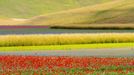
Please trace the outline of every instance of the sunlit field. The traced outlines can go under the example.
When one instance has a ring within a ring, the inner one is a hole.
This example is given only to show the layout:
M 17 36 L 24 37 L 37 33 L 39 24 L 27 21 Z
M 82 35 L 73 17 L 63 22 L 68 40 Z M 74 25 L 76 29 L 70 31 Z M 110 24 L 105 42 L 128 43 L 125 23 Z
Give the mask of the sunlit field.
M 133 11 L 134 7 L 133 2 L 134 4 L 134 0 L 114 0 L 112 1 L 103 3 L 90 6 L 88 6 L 80 8 L 68 10 L 57 12 L 56 13 L 44 14 L 37 16 L 34 17 L 24 22 L 26 23 L 23 24 L 30 25 L 28 24 L 33 25 L 60 25 L 58 24 L 62 25 L 66 25 L 75 24 L 73 25 L 82 24 L 133 24 L 134 22 L 134 15 Z
M 35 35 L 1 35 L 0 38 L 0 45 L 1 47 L 8 46 L 34 46 L 49 45 L 60 45 L 75 44 L 87 44 L 102 43 L 123 43 L 134 42 L 134 34 L 132 33 L 109 33 L 89 34 L 84 33 L 82 34 L 49 34 L 41 35 L 43 34 Z
M 100 0 L 102 1 L 94 0 L 90 1 L 88 0 L 82 1 L 84 0 L 70 0 L 66 1 L 60 0 L 50 0 L 52 1 L 46 0 L 31 0 L 33 1 L 25 0 L 9 0 L 11 1 L 7 0 L 0 0 L 0 7 L 1 5 L 0 9 L 3 11 L 0 11 L 1 15 L 0 14 L 0 18 L 29 18 L 43 14 L 46 14 L 60 11 L 65 10 L 73 9 L 82 7 L 86 6 L 90 6 L 92 5 L 108 2 L 113 0 L 106 1 L 108 0 Z
M 0 0 L 0 60 L 0 75 L 134 75 L 134 0 Z

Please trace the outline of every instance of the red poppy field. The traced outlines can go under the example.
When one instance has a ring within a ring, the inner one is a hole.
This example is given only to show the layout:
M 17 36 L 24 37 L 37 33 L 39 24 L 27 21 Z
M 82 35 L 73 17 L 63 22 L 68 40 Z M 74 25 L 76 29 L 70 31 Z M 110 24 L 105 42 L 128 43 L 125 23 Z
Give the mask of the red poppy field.
M 66 57 L 62 56 L 58 57 L 54 56 L 19 56 L 0 56 L 0 75 L 69 75 L 87 75 L 85 74 L 92 75 L 102 75 L 100 74 L 107 75 L 133 75 L 134 73 L 134 58 L 125 58 L 117 57 L 119 58 L 111 57 L 108 58 L 104 57 Z

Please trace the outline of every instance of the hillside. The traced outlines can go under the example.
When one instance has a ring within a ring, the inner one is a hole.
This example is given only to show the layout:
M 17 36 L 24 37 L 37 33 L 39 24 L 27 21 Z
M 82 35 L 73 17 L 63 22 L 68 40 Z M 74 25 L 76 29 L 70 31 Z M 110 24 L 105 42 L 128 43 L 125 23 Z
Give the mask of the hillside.
M 107 24 L 111 23 L 112 24 L 116 23 L 127 24 L 134 23 L 134 0 L 116 0 L 114 1 L 108 2 L 101 4 L 99 4 L 91 6 L 84 7 L 76 9 L 65 11 L 54 13 L 51 14 L 38 16 L 33 18 L 25 23 L 25 24 L 38 25 L 58 25 L 60 24 L 62 25 L 77 24 L 75 25 L 80 24 L 93 24 L 91 23 L 98 24 L 105 24 L 103 23 Z
M 40 14 L 45 14 L 49 13 L 56 12 L 63 10 L 73 9 L 74 8 L 78 8 L 80 7 L 92 5 L 105 2 L 109 1 L 113 1 L 111 0 L 0 0 L 0 18 L 29 18 L 35 16 L 42 15 Z

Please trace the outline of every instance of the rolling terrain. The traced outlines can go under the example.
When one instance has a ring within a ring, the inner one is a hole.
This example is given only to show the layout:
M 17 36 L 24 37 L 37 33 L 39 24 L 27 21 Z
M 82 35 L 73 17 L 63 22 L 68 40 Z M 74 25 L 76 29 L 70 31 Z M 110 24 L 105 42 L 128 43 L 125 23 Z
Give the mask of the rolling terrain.
M 0 0 L 0 75 L 133 75 L 134 73 L 134 0 Z
M 46 14 L 58 12 L 65 10 L 68 10 L 82 7 L 96 5 L 96 4 L 100 4 L 105 2 L 114 1 L 112 0 L 100 0 L 102 1 L 98 0 L 50 0 L 52 1 L 48 0 L 18 0 L 20 1 L 16 0 L 0 0 L 0 25 L 18 25 L 24 22 L 26 21 L 24 20 L 30 19 L 30 18 L 44 14 L 46 15 Z
M 133 24 L 134 22 L 134 4 L 133 6 L 134 0 L 116 0 L 114 1 L 108 2 L 100 4 L 98 4 L 90 6 L 83 7 L 75 9 L 70 9 L 72 10 L 58 12 L 45 15 L 38 16 L 31 19 L 25 22 L 27 23 L 24 24 L 37 25 L 71 25 L 71 27 L 73 23 L 73 25 L 84 24 Z
M 57 12 L 63 10 L 65 10 L 77 8 L 85 6 L 88 6 L 101 3 L 111 1 L 113 0 L 100 0 L 102 1 L 98 0 L 0 0 L 0 10 L 3 10 L 1 11 L 0 12 L 0 17 L 13 18 L 27 18 L 40 15 L 43 14 L 51 13 L 53 12 Z

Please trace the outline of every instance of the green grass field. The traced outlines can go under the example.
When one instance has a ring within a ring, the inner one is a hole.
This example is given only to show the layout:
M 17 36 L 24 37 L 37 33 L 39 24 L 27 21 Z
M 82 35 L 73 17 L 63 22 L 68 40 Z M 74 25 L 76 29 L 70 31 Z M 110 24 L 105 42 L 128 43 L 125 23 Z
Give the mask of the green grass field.
M 0 47 L 0 51 L 31 51 L 46 50 L 71 50 L 86 49 L 94 49 L 109 48 L 133 48 L 134 47 L 134 43 L 105 43 L 101 44 L 80 44 L 66 45 L 56 45 L 42 46 L 21 46 L 7 47 Z

